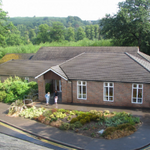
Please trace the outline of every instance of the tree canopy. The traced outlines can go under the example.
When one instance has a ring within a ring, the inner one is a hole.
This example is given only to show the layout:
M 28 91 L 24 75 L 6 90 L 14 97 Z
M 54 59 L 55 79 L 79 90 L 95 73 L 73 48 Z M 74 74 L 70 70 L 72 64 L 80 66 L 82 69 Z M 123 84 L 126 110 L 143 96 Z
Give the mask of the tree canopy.
M 149 38 L 150 32 L 150 14 L 149 16 L 150 10 L 150 0 L 126 0 L 125 2 L 121 2 L 118 4 L 119 8 L 119 9 L 118 13 L 112 16 L 110 15 L 106 15 L 106 17 L 102 19 L 100 23 L 101 33 L 102 34 L 104 38 L 112 38 L 115 45 L 130 46 L 139 46 L 140 50 L 148 54 L 150 54 L 150 36 Z
M 6 44 L 5 39 L 7 35 L 8 31 L 8 26 L 4 25 L 7 19 L 7 13 L 0 8 L 0 46 L 4 46 Z M 2 0 L 0 0 L 0 7 L 2 4 Z

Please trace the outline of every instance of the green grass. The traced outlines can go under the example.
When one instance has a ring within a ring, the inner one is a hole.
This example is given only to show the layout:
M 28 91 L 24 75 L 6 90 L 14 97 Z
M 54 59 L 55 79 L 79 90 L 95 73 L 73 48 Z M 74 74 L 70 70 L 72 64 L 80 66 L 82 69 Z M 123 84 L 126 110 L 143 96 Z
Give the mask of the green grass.
M 58 42 L 46 43 L 42 43 L 38 45 L 29 44 L 27 45 L 11 46 L 3 48 L 4 47 L 0 47 L 0 60 L 5 54 L 10 53 L 36 53 L 39 49 L 40 48 L 45 46 L 46 47 L 67 47 L 71 46 L 74 47 L 91 46 L 113 46 L 113 42 L 112 44 L 111 40 L 90 40 L 85 38 L 85 39 L 75 42 L 71 41 L 71 42 L 66 41 Z

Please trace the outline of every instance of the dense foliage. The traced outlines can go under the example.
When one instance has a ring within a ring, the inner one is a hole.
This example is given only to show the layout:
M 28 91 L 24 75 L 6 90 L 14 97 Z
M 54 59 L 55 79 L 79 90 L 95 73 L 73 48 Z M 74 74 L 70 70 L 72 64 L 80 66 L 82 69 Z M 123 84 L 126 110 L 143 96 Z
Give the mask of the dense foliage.
M 112 38 L 115 45 L 128 46 L 139 46 L 140 50 L 148 54 L 150 54 L 150 24 L 149 20 L 150 6 L 150 0 L 127 0 L 124 2 L 120 2 L 119 5 L 119 9 L 118 13 L 112 16 L 108 15 L 106 15 L 106 17 L 101 20 L 100 24 L 101 30 L 101 34 L 103 34 L 104 38 Z
M 64 46 L 77 46 L 75 47 L 80 46 L 113 46 L 113 42 L 112 44 L 111 40 L 90 40 L 85 38 L 85 39 L 78 41 L 77 42 L 73 41 L 67 42 L 69 41 L 53 42 L 49 43 L 49 42 L 39 44 L 39 45 L 28 44 L 28 45 L 12 46 L 4 47 L 0 47 L 0 59 L 6 54 L 9 53 L 36 53 L 39 49 L 41 47 L 46 46 L 50 47 L 57 46 L 59 47 Z M 0 60 L 0 62 L 1 64 L 1 61 L 4 62 L 6 61 L 4 60 Z M 14 57 L 13 59 L 15 59 Z
M 21 78 L 17 77 L 11 78 L 13 77 L 10 77 L 6 79 L 3 83 L 0 80 L 0 101 L 7 103 L 14 102 L 16 100 L 25 98 L 24 97 L 24 95 L 26 95 L 30 94 L 33 89 L 37 90 L 37 83 L 35 82 L 31 82 L 27 83 L 27 82 L 22 80 Z

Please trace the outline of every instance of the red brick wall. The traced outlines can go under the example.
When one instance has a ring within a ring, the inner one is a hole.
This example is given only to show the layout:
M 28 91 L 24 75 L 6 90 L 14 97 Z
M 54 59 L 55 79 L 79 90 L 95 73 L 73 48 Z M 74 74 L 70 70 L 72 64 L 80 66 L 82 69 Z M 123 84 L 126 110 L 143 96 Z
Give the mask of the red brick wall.
M 143 103 L 141 104 L 134 104 L 131 102 L 132 92 L 132 83 L 114 83 L 114 100 L 113 102 L 103 101 L 103 82 L 99 82 L 89 81 L 87 83 L 87 100 L 77 99 L 77 81 L 72 81 L 73 83 L 73 103 L 88 104 L 102 105 L 111 106 L 116 106 L 135 107 L 150 107 L 150 84 L 143 84 Z M 72 101 L 71 90 L 71 84 L 64 80 L 62 80 L 62 97 L 63 101 L 61 102 L 70 102 Z
M 44 79 L 50 79 L 61 80 L 61 77 L 51 71 L 48 72 L 44 74 Z
M 45 99 L 45 83 L 44 76 L 43 75 L 39 77 L 38 80 L 38 89 L 39 99 L 40 101 L 44 101 Z
M 71 83 L 63 79 L 61 79 L 62 89 L 62 102 L 65 103 L 71 103 L 72 102 L 72 98 L 70 97 L 72 97 L 71 94 L 72 96 L 71 91 Z

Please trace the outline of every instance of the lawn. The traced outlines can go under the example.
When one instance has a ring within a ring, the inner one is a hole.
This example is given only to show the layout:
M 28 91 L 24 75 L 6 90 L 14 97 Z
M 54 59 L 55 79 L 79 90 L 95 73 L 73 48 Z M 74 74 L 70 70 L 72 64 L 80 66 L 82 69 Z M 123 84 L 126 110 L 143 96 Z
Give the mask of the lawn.
M 128 113 L 124 112 L 109 112 L 109 110 L 101 111 L 100 109 L 99 111 L 95 110 L 91 110 L 88 112 L 79 111 L 75 110 L 55 109 L 47 109 L 43 107 L 39 108 L 34 107 L 28 108 L 19 100 L 11 104 L 8 115 L 33 119 L 44 124 L 52 126 L 60 129 L 61 130 L 67 130 L 74 133 L 95 138 L 115 139 L 130 135 L 137 131 L 137 130 L 141 123 L 139 117 L 135 117 Z

